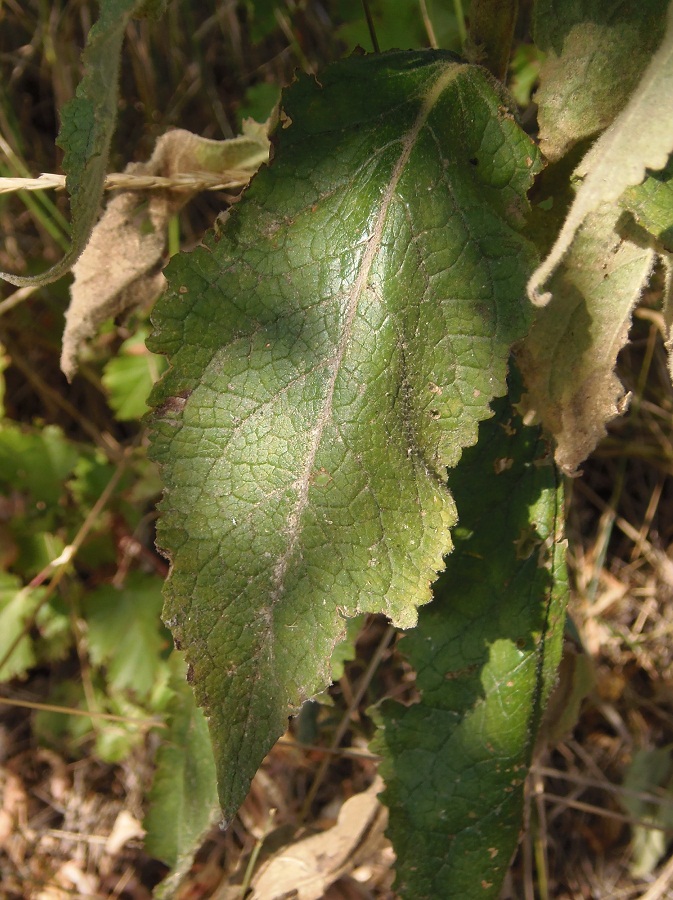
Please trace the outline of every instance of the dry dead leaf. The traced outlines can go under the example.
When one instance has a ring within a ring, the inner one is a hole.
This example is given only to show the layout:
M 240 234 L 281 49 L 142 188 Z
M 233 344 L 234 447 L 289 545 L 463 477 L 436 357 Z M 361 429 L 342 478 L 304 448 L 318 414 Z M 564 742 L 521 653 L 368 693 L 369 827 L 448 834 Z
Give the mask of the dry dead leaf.
M 117 816 L 110 834 L 105 845 L 105 852 L 113 856 L 117 854 L 128 841 L 137 838 L 141 838 L 146 834 L 140 822 L 127 810 L 122 809 Z
M 2 805 L 0 809 L 0 848 L 4 848 L 20 822 L 24 825 L 27 819 L 28 797 L 21 779 L 14 773 L 7 769 L 2 769 L 0 773 L 0 787 L 2 794 Z
M 149 304 L 163 289 L 164 279 L 161 273 L 169 219 L 196 193 L 193 187 L 177 186 L 173 189 L 145 191 L 122 191 L 111 200 L 93 232 L 89 242 L 73 269 L 74 281 L 71 287 L 71 301 L 67 312 L 60 367 L 70 380 L 76 374 L 80 349 L 104 321 L 132 307 Z M 180 128 L 160 136 L 149 161 L 127 165 L 126 173 L 179 179 L 182 174 L 218 174 L 224 183 L 230 182 L 232 186 L 243 186 L 269 157 L 268 123 L 261 124 L 246 119 L 241 136 L 223 141 L 205 139 Z
M 606 203 L 599 211 L 589 215 L 551 281 L 552 302 L 538 311 L 535 322 L 518 355 L 518 361 L 528 392 L 525 402 L 552 434 L 556 442 L 555 462 L 568 474 L 573 474 L 605 434 L 605 424 L 624 411 L 627 402 L 622 385 L 614 372 L 618 353 L 627 341 L 632 311 L 649 279 L 655 259 L 654 251 L 620 239 L 614 230 L 614 208 Z
M 253 891 L 250 900 L 280 900 L 291 895 L 299 900 L 320 900 L 331 884 L 360 865 L 365 858 L 375 852 L 385 840 L 383 833 L 387 819 L 387 812 L 376 796 L 383 786 L 378 778 L 367 791 L 356 795 L 347 800 L 341 809 L 337 822 L 332 828 L 284 847 L 265 862 L 252 880 Z

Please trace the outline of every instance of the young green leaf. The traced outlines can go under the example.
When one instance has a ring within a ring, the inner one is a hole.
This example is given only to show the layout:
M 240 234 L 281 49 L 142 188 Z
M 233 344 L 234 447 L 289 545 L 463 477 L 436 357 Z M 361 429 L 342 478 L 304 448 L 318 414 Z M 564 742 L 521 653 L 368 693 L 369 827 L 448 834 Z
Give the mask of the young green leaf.
M 399 645 L 416 670 L 421 702 L 409 707 L 386 701 L 378 715 L 382 725 L 372 746 L 385 757 L 380 769 L 387 786 L 382 798 L 390 808 L 389 832 L 397 856 L 398 894 L 415 898 L 459 897 L 464 900 L 498 897 L 521 827 L 523 787 L 541 714 L 556 674 L 562 643 L 566 590 L 564 552 L 560 531 L 561 496 L 558 477 L 538 428 L 525 427 L 505 399 L 494 404 L 497 417 L 481 425 L 478 446 L 468 449 L 450 478 L 462 519 L 454 534 L 455 548 L 435 589 L 435 602 L 420 612 L 418 626 Z
M 0 658 L 4 659 L 11 648 L 13 650 L 0 669 L 0 680 L 4 682 L 17 677 L 24 677 L 29 669 L 37 663 L 34 643 L 28 626 L 41 601 L 42 591 L 21 587 L 19 579 L 11 574 L 0 571 Z
M 118 355 L 109 360 L 104 369 L 102 381 L 108 393 L 110 405 L 119 421 L 139 419 L 148 411 L 147 401 L 152 387 L 165 367 L 165 359 L 149 352 L 145 346 L 146 329 L 141 330 L 122 344 Z
M 504 392 L 508 349 L 529 327 L 522 294 L 534 251 L 518 232 L 538 155 L 484 70 L 455 62 L 449 54 L 427 51 L 350 58 L 327 69 L 318 80 L 303 76 L 285 95 L 273 165 L 261 171 L 219 231 L 192 253 L 174 258 L 167 271 L 171 286 L 154 313 L 158 332 L 150 347 L 170 356 L 171 368 L 154 391 L 153 457 L 162 464 L 166 488 L 158 541 L 173 557 L 163 616 L 186 650 L 198 701 L 207 709 L 214 739 L 221 801 L 227 815 L 237 808 L 259 763 L 301 702 L 329 683 L 329 656 L 343 632 L 343 618 L 364 611 L 382 611 L 403 627 L 412 626 L 450 547 L 449 528 L 455 521 L 454 504 L 445 486 L 445 472 L 477 438 L 478 422 L 490 415 L 489 399 Z
M 70 196 L 72 227 L 72 240 L 71 247 L 61 261 L 39 276 L 19 276 L 0 271 L 0 278 L 18 286 L 43 285 L 54 281 L 69 271 L 85 247 L 97 218 L 101 201 L 110 145 L 117 118 L 118 88 L 121 49 L 126 28 L 133 15 L 143 11 L 147 0 L 101 0 L 100 17 L 89 33 L 83 56 L 84 74 L 73 99 L 62 109 L 61 116 L 62 123 L 57 143 L 65 152 L 63 167 L 67 177 L 66 183 Z
M 0 429 L 0 487 L 23 493 L 28 500 L 28 511 L 39 511 L 56 507 L 65 492 L 64 483 L 75 467 L 78 457 L 77 446 L 66 439 L 60 428 L 56 426 L 46 426 L 40 431 L 34 430 L 26 431 L 6 422 Z

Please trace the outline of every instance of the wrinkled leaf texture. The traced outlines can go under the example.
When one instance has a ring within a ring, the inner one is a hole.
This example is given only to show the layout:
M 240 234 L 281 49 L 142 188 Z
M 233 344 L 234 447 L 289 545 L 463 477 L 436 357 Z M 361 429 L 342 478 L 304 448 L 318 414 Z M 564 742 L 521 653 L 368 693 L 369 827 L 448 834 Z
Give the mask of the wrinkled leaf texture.
M 504 393 L 509 348 L 529 327 L 524 281 L 534 262 L 532 246 L 518 233 L 527 209 L 525 196 L 538 163 L 535 148 L 516 123 L 497 86 L 483 70 L 457 62 L 449 53 L 426 51 L 351 58 L 330 67 L 316 79 L 303 76 L 285 93 L 272 166 L 263 169 L 221 227 L 191 254 L 177 256 L 168 267 L 169 290 L 156 307 L 153 349 L 168 355 L 171 367 L 154 393 L 153 455 L 162 465 L 166 487 L 158 538 L 172 559 L 163 614 L 179 645 L 185 647 L 197 698 L 209 717 L 215 750 L 220 798 L 226 816 L 237 809 L 261 760 L 303 700 L 328 684 L 330 652 L 344 632 L 344 617 L 363 611 L 384 611 L 398 626 L 412 626 L 448 551 L 456 511 L 445 484 L 446 470 L 477 437 L 478 422 L 489 416 L 492 396 Z
M 390 810 L 389 833 L 397 853 L 398 893 L 415 899 L 444 897 L 497 898 L 521 829 L 524 784 L 541 715 L 556 676 L 563 636 L 567 587 L 562 529 L 562 497 L 558 474 L 539 428 L 525 427 L 506 397 L 496 402 L 496 417 L 481 425 L 478 446 L 468 449 L 449 479 L 462 517 L 454 536 L 455 548 L 435 588 L 435 602 L 420 611 L 418 626 L 398 645 L 416 670 L 420 702 L 407 708 L 388 700 L 380 710 L 380 725 L 373 748 L 384 756 L 380 769 L 387 786 L 383 797 Z

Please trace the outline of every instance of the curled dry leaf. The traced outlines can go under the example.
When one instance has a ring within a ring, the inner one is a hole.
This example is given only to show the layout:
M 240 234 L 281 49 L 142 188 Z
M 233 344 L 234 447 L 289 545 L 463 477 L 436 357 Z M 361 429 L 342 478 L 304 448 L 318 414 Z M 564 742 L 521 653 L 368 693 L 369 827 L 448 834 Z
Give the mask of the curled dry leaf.
M 649 279 L 656 257 L 655 251 L 621 239 L 614 231 L 616 219 L 614 205 L 607 204 L 588 216 L 550 282 L 552 302 L 539 312 L 532 329 L 519 352 L 518 361 L 528 389 L 527 404 L 556 439 L 556 462 L 567 474 L 572 474 L 605 434 L 605 424 L 624 410 L 627 399 L 622 386 L 614 371 L 618 353 L 627 341 L 632 311 Z
M 94 230 L 87 246 L 73 269 L 75 279 L 71 289 L 71 302 L 67 312 L 60 367 L 70 380 L 76 372 L 78 356 L 84 342 L 93 336 L 102 322 L 132 307 L 150 303 L 162 291 L 164 280 L 161 271 L 166 243 L 168 222 L 195 193 L 193 188 L 178 185 L 173 189 L 162 189 L 148 192 L 122 191 L 112 200 Z M 222 141 L 205 139 L 180 128 L 160 136 L 149 162 L 130 164 L 125 171 L 130 174 L 176 178 L 186 173 L 216 173 L 222 177 L 222 185 L 242 187 L 269 157 L 268 125 L 246 120 L 241 137 Z

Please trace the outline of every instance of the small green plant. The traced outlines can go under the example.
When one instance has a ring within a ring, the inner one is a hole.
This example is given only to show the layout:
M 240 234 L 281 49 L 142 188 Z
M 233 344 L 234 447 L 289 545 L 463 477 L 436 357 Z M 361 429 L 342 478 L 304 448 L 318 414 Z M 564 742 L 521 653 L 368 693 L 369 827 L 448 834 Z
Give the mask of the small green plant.
M 387 700 L 374 714 L 401 894 L 406 897 L 497 897 L 520 831 L 524 780 L 560 657 L 566 601 L 561 474 L 575 474 L 625 402 L 614 368 L 636 305 L 647 287 L 662 281 L 664 320 L 670 324 L 673 118 L 660 112 L 673 102 L 673 17 L 664 0 L 647 0 L 634 12 L 619 3 L 576 4 L 537 0 L 532 13 L 533 41 L 516 54 L 516 99 L 525 103 L 538 70 L 536 139 L 523 130 L 505 81 L 516 22 L 516 5 L 473 0 L 464 58 L 441 49 L 354 54 L 314 75 L 302 74 L 283 94 L 271 128 L 272 158 L 259 130 L 218 148 L 198 144 L 187 170 L 240 184 L 262 165 L 242 198 L 190 254 L 176 254 L 167 268 L 168 288 L 155 305 L 149 348 L 169 361 L 151 396 L 151 455 L 160 465 L 164 489 L 157 540 L 172 561 L 164 592 L 164 620 L 185 655 L 194 696 L 208 718 L 210 739 L 173 662 L 153 672 L 142 670 L 142 645 L 161 639 L 149 623 L 154 601 L 128 611 L 139 667 L 116 659 L 103 596 L 85 613 L 110 689 L 125 690 L 140 680 L 146 697 L 163 676 L 176 740 L 193 742 L 190 758 L 166 748 L 155 790 L 155 818 L 172 821 L 156 851 L 180 872 L 188 862 L 193 842 L 212 819 L 215 779 L 225 821 L 235 814 L 262 759 L 302 704 L 330 683 L 330 661 L 351 617 L 378 611 L 407 633 L 399 648 L 416 670 L 420 701 L 406 708 Z M 88 242 L 99 207 L 115 119 L 119 51 L 129 19 L 161 8 L 138 0 L 104 0 L 85 53 L 86 71 L 75 100 L 64 109 L 61 136 L 73 212 L 73 243 L 64 260 L 40 278 L 3 276 L 19 286 L 47 282 L 70 268 Z M 130 345 L 104 376 L 120 418 L 139 414 L 138 386 L 151 380 Z M 162 235 L 174 210 L 133 202 L 141 234 Z M 272 14 L 267 4 L 250 4 L 262 35 Z M 59 612 L 52 609 L 54 638 L 42 657 L 58 652 Z M 57 455 L 68 474 L 80 465 L 67 448 Z M 71 375 L 81 343 L 69 347 L 65 367 Z M 133 278 L 145 278 L 157 260 L 137 265 Z M 27 642 L 20 665 L 32 664 Z M 18 615 L 10 602 L 1 615 Z

